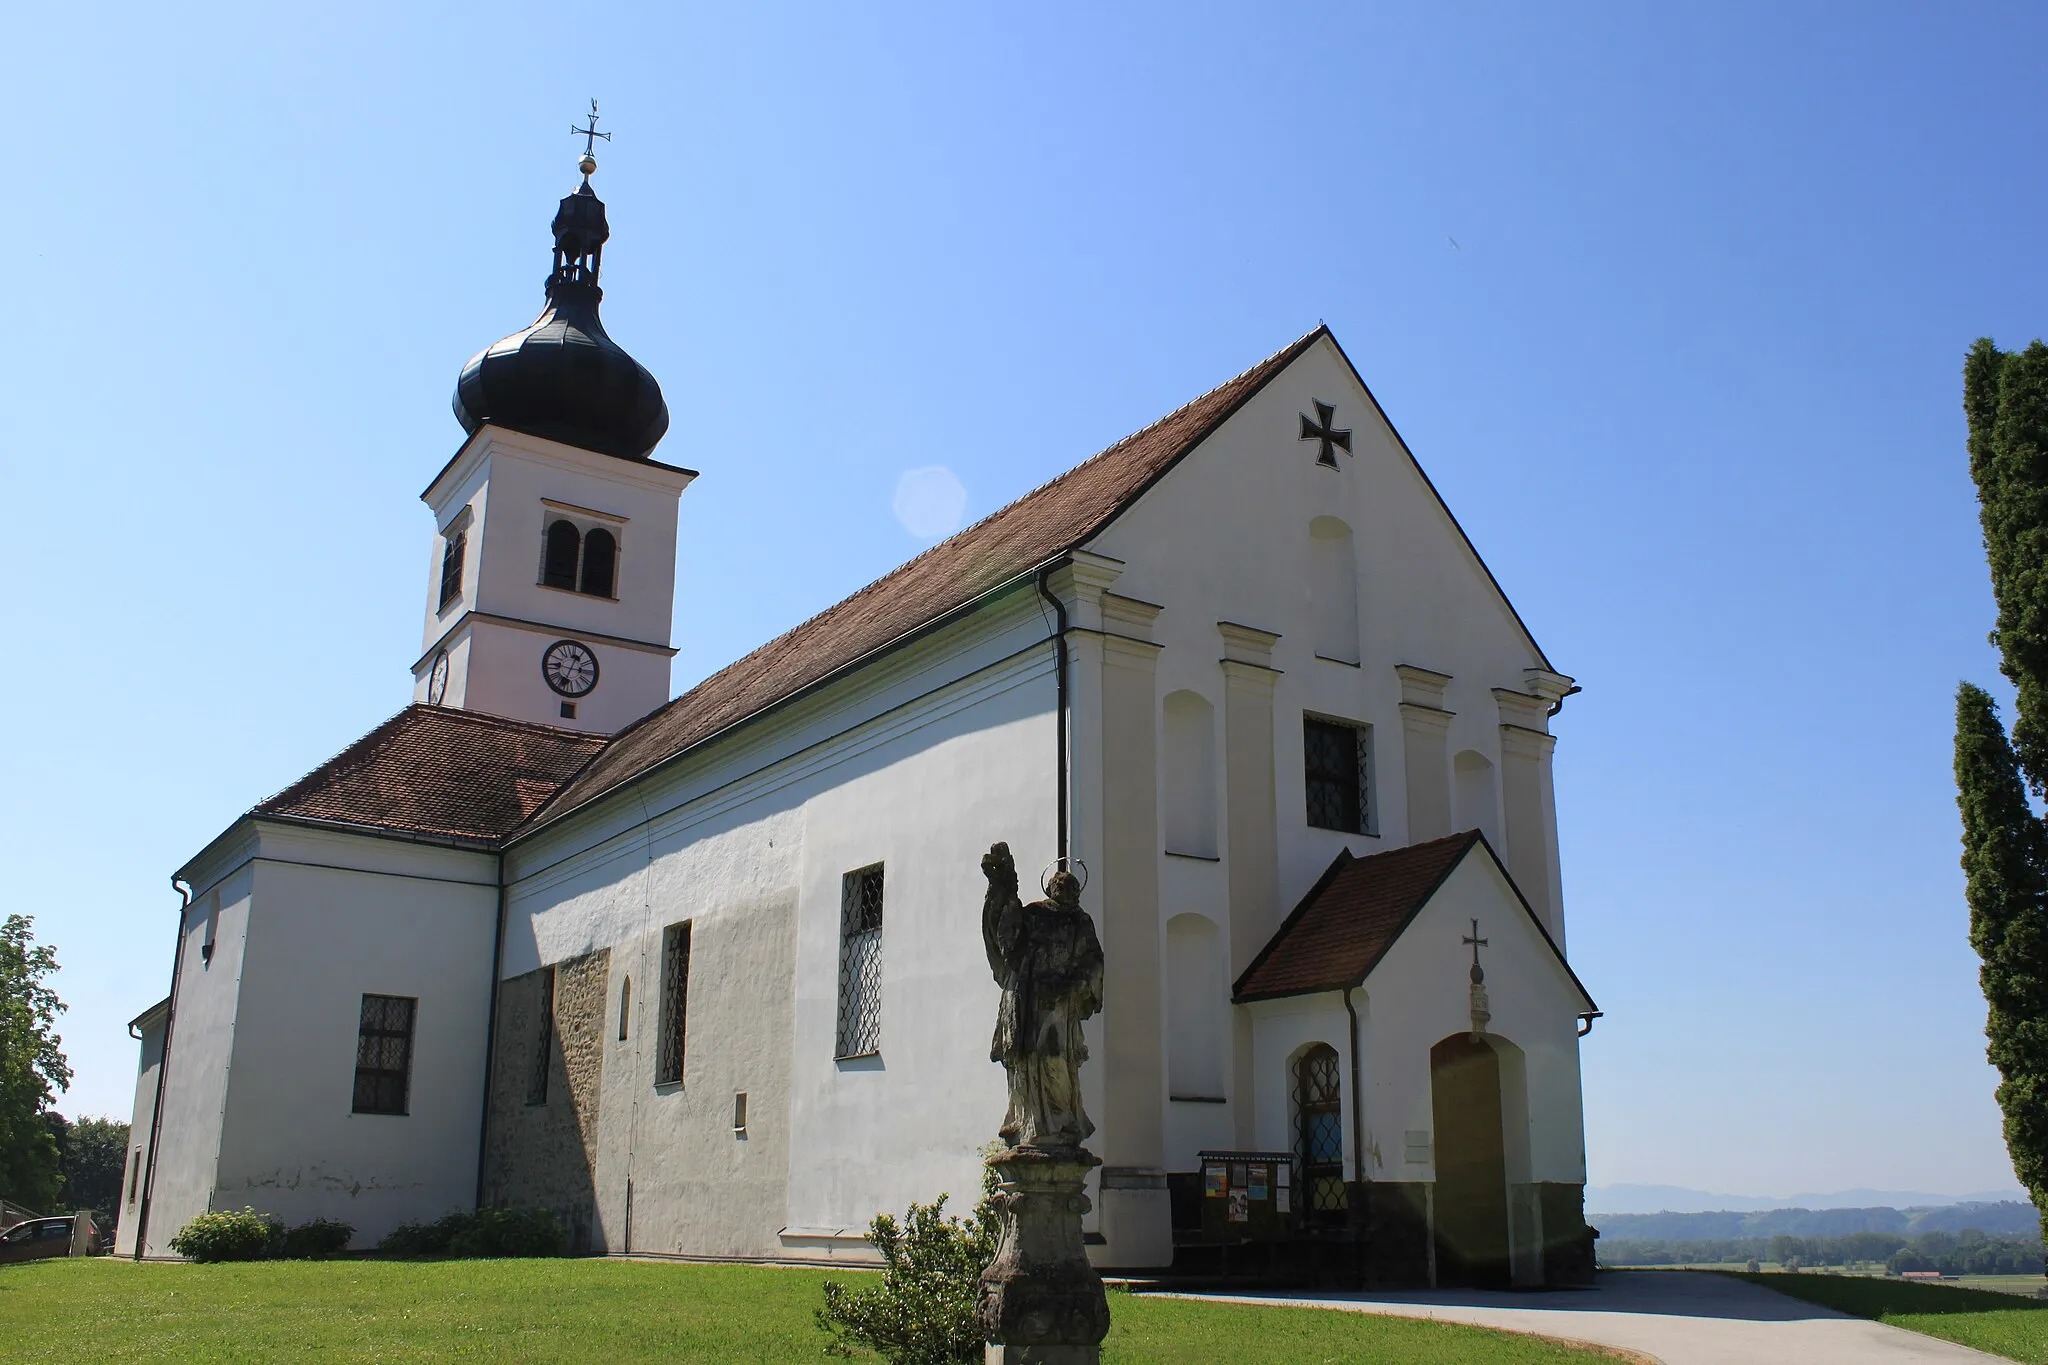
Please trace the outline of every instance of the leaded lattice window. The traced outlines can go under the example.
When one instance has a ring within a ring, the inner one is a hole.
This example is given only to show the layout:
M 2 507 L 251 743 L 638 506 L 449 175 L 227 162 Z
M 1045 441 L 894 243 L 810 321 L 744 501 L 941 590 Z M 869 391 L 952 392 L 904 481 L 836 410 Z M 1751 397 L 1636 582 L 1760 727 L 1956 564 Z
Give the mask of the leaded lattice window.
M 412 998 L 367 994 L 362 996 L 352 1109 L 355 1113 L 406 1115 L 417 999 Z
M 456 532 L 446 540 L 441 568 L 440 593 L 437 610 L 443 610 L 460 595 L 466 544 L 466 532 Z
M 554 1009 L 556 969 L 549 967 L 542 971 L 533 1063 L 526 1096 L 526 1105 L 539 1106 L 547 1103 L 555 1032 Z
M 1367 835 L 1373 832 L 1371 800 L 1371 751 L 1369 727 L 1304 717 L 1304 764 L 1307 816 L 1309 826 Z
M 847 1058 L 869 1055 L 879 1052 L 883 909 L 883 868 L 880 864 L 845 874 L 842 885 L 842 920 L 836 1057 Z
M 1316 1044 L 1304 1052 L 1295 1063 L 1294 1104 L 1297 1118 L 1296 1153 L 1302 1174 L 1302 1219 L 1310 1227 L 1342 1227 L 1348 1216 L 1349 1203 L 1343 1168 L 1342 1090 L 1337 1052 L 1327 1044 Z
M 684 922 L 665 928 L 662 949 L 661 1010 L 656 1075 L 656 1084 L 682 1083 L 685 1069 L 688 981 L 691 951 L 692 923 Z

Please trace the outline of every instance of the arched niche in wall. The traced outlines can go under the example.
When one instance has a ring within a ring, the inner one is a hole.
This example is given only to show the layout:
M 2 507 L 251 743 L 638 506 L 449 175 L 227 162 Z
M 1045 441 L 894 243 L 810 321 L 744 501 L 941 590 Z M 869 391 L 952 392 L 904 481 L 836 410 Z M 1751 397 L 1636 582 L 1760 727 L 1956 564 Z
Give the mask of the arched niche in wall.
M 1505 848 L 1501 835 L 1500 804 L 1495 768 L 1488 758 L 1477 751 L 1467 749 L 1456 753 L 1453 762 L 1457 829 L 1463 830 L 1476 828 L 1482 831 L 1495 850 L 1505 856 Z
M 1360 643 L 1357 570 L 1352 531 L 1348 525 L 1335 517 L 1316 517 L 1310 524 L 1313 625 L 1313 652 L 1320 657 L 1353 664 L 1360 663 Z
M 1214 707 L 1196 692 L 1181 690 L 1168 695 L 1163 705 L 1164 846 L 1167 852 L 1203 858 L 1217 857 L 1217 770 Z
M 1225 1072 L 1229 1054 L 1228 1021 L 1228 994 L 1221 932 L 1215 922 L 1200 914 L 1184 913 L 1172 917 L 1166 925 L 1168 1092 L 1175 1099 L 1222 1099 L 1225 1095 Z

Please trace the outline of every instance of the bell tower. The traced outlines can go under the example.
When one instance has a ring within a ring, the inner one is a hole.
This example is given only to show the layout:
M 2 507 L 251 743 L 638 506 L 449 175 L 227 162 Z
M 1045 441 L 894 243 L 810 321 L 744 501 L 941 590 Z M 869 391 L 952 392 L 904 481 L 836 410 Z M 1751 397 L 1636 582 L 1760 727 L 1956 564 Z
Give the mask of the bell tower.
M 460 373 L 452 406 L 468 438 L 421 495 L 436 517 L 421 654 L 413 666 L 416 701 L 597 733 L 616 732 L 669 699 L 678 502 L 696 473 L 650 458 L 669 425 L 668 411 L 655 378 L 607 335 L 599 318 L 601 256 L 609 234 L 605 205 L 592 190 L 597 112 L 593 101 L 590 126 L 572 130 L 586 139 L 580 187 L 562 199 L 552 224 L 555 251 L 539 319 L 474 356 Z

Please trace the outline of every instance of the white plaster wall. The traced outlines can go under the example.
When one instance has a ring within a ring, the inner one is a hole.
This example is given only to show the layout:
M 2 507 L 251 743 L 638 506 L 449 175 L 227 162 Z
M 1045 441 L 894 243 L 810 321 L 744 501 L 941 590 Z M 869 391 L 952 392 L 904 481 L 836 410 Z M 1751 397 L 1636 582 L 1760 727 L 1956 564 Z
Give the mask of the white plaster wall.
M 616 730 L 669 699 L 670 665 L 667 655 L 629 649 L 585 637 L 603 635 L 661 646 L 668 645 L 674 601 L 678 501 L 691 476 L 486 426 L 424 496 L 436 513 L 422 642 L 425 655 L 467 611 L 542 625 L 549 638 L 528 640 L 525 633 L 480 622 L 459 682 L 451 673 L 447 704 L 598 733 Z M 616 601 L 540 585 L 543 528 L 552 515 L 546 500 L 626 519 L 623 524 L 604 522 L 619 542 Z M 582 638 L 600 658 L 600 680 L 571 721 L 559 715 L 560 698 L 541 682 L 539 654 L 553 638 Z M 462 598 L 438 612 L 440 528 L 450 525 L 466 509 L 471 515 Z M 416 699 L 424 700 L 429 660 L 416 670 Z
M 1414 664 L 1451 675 L 1443 705 L 1455 713 L 1445 752 L 1473 749 L 1500 765 L 1496 687 L 1527 690 L 1525 671 L 1544 662 L 1332 344 L 1325 340 L 1296 360 L 1087 547 L 1126 562 L 1113 591 L 1163 605 L 1152 636 L 1164 646 L 1157 665 L 1160 694 L 1188 688 L 1221 709 L 1219 619 L 1277 632 L 1275 722 L 1282 907 L 1291 907 L 1344 846 L 1361 855 L 1407 844 L 1397 663 Z M 1312 829 L 1306 824 L 1301 763 L 1301 716 L 1304 711 L 1370 724 L 1374 728 L 1377 838 Z M 1315 550 L 1309 528 L 1317 517 L 1337 517 L 1351 529 L 1359 576 L 1360 666 L 1316 658 Z M 1315 463 L 1316 444 L 1298 440 L 1299 417 L 1316 399 L 1337 404 L 1337 423 L 1353 430 L 1353 451 L 1334 472 Z
M 1360 1002 L 1366 1055 L 1365 1119 L 1368 1147 L 1377 1146 L 1374 1179 L 1434 1179 L 1434 1166 L 1403 1162 L 1404 1132 L 1433 1130 L 1429 1049 L 1438 1041 L 1470 1029 L 1468 978 L 1472 949 L 1462 943 L 1475 917 L 1488 944 L 1481 952 L 1492 1017 L 1488 1035 L 1518 1048 L 1526 1084 L 1526 1132 L 1503 1134 L 1510 1157 L 1527 1152 L 1527 1173 L 1511 1179 L 1584 1183 L 1585 1165 L 1576 1013 L 1587 1005 L 1494 863 L 1481 848 L 1467 856 L 1353 997 Z M 1504 1121 L 1516 1106 L 1504 1103 Z M 1511 1068 L 1503 1062 L 1504 1089 Z
M 1254 1091 L 1256 1146 L 1259 1150 L 1292 1151 L 1296 1145 L 1292 1109 L 1293 1061 L 1312 1044 L 1326 1044 L 1337 1051 L 1343 1098 L 1342 1120 L 1346 1179 L 1356 1179 L 1355 1161 L 1358 1149 L 1351 1095 L 1354 1077 L 1349 1018 L 1337 993 L 1327 993 L 1254 1003 L 1250 1008 L 1254 1022 Z M 1361 992 L 1354 992 L 1354 1005 L 1361 1008 L 1361 1044 L 1370 1049 L 1365 1037 Z M 1369 1072 L 1364 1089 L 1371 1091 Z
M 211 1208 L 228 1091 L 243 971 L 243 959 L 254 878 L 253 864 L 245 863 L 196 897 L 184 913 L 184 942 L 176 986 L 176 1014 L 172 1025 L 162 1124 L 151 1188 L 145 1255 L 169 1256 L 168 1241 L 194 1216 Z M 215 948 L 209 962 L 200 953 L 211 923 Z M 147 1128 L 150 1110 L 141 1108 L 142 1127 Z
M 995 838 L 1010 841 L 1027 888 L 1056 850 L 1052 658 L 1040 614 L 1022 597 L 993 608 L 702 752 L 514 847 L 505 976 L 605 946 L 614 952 L 607 1007 L 613 1012 L 630 962 L 635 1026 L 625 1045 L 608 1018 L 598 1171 L 600 1214 L 608 1247 L 625 1249 L 624 1178 L 633 1178 L 632 1248 L 685 1254 L 802 1257 L 870 1254 L 857 1240 L 873 1214 L 948 1191 L 963 1205 L 979 1194 L 978 1148 L 993 1137 L 1004 1106 L 1001 1069 L 986 1056 L 998 997 L 980 946 L 981 855 Z M 880 1059 L 835 1063 L 841 875 L 878 861 L 885 865 L 883 1017 Z M 694 920 L 689 1059 L 681 1091 L 653 1085 L 660 928 L 685 917 Z M 731 1134 L 732 1093 L 749 1093 L 749 1136 Z
M 580 637 L 568 629 L 522 627 L 494 621 L 472 621 L 458 633 L 467 638 L 460 704 L 464 709 L 592 733 L 615 733 L 668 699 L 671 660 L 665 655 Z M 547 685 L 542 669 L 542 656 L 553 643 L 564 638 L 579 639 L 598 660 L 599 678 L 596 687 L 580 698 L 563 698 Z M 578 714 L 571 719 L 560 715 L 564 700 L 574 700 Z M 456 697 L 451 673 L 449 697 Z
M 496 857 L 392 841 L 266 826 L 254 883 L 241 1003 L 215 1189 L 218 1205 L 253 1206 L 293 1224 L 315 1217 L 337 1218 L 355 1225 L 357 1246 L 369 1246 L 398 1223 L 473 1206 L 493 937 L 497 917 Z M 376 1115 L 351 1113 L 361 998 L 366 992 L 418 1000 L 407 1114 Z
M 146 1156 L 154 1113 L 155 1096 L 164 1040 L 163 1016 L 143 1026 L 137 1079 L 132 1110 L 129 1146 L 124 1159 L 121 1201 L 117 1211 L 115 1249 L 116 1255 L 132 1255 L 137 1234 L 142 1171 L 136 1159 L 138 1151 Z
M 1223 711 L 1220 619 L 1278 633 L 1273 721 L 1279 874 L 1275 900 L 1282 918 L 1344 848 L 1362 856 L 1409 844 L 1398 664 L 1412 664 L 1451 675 L 1443 706 L 1453 712 L 1444 754 L 1473 749 L 1500 767 L 1499 711 L 1492 688 L 1528 689 L 1527 671 L 1545 662 L 1333 344 L 1325 340 L 1297 359 L 1086 547 L 1125 563 L 1112 591 L 1164 607 L 1153 626 L 1160 698 L 1186 688 Z M 1309 828 L 1306 818 L 1301 733 L 1304 712 L 1372 726 L 1374 834 L 1361 835 Z M 1310 531 L 1317 518 L 1336 518 L 1349 528 L 1357 572 L 1358 666 L 1316 656 L 1332 614 L 1317 596 L 1318 571 L 1329 568 Z M 1229 921 L 1226 882 L 1193 875 L 1185 860 L 1161 854 L 1161 922 L 1190 909 Z M 1313 413 L 1316 399 L 1337 405 L 1337 425 L 1352 429 L 1353 454 L 1339 453 L 1336 471 L 1317 465 L 1315 444 L 1299 440 L 1299 413 Z M 1226 1122 L 1238 1097 L 1224 1111 L 1193 1122 L 1168 1101 L 1169 1169 L 1193 1169 L 1194 1133 Z M 1220 830 L 1219 853 L 1229 863 L 1228 830 Z

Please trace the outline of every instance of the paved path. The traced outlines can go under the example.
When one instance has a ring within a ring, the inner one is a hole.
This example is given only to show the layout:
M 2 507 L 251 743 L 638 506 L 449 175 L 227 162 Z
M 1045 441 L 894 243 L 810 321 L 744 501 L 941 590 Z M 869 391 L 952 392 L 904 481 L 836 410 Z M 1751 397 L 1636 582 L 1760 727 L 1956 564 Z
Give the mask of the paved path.
M 1230 1302 L 1312 1306 L 1442 1320 L 1533 1333 L 1631 1349 L 1671 1365 L 1757 1365 L 1764 1362 L 1789 1362 L 1795 1365 L 1958 1365 L 2002 1359 L 1948 1342 L 1850 1316 L 1724 1276 L 1708 1273 L 1603 1271 L 1593 1289 L 1520 1293 L 1477 1291 L 1423 1291 L 1403 1294 L 1181 1295 Z

